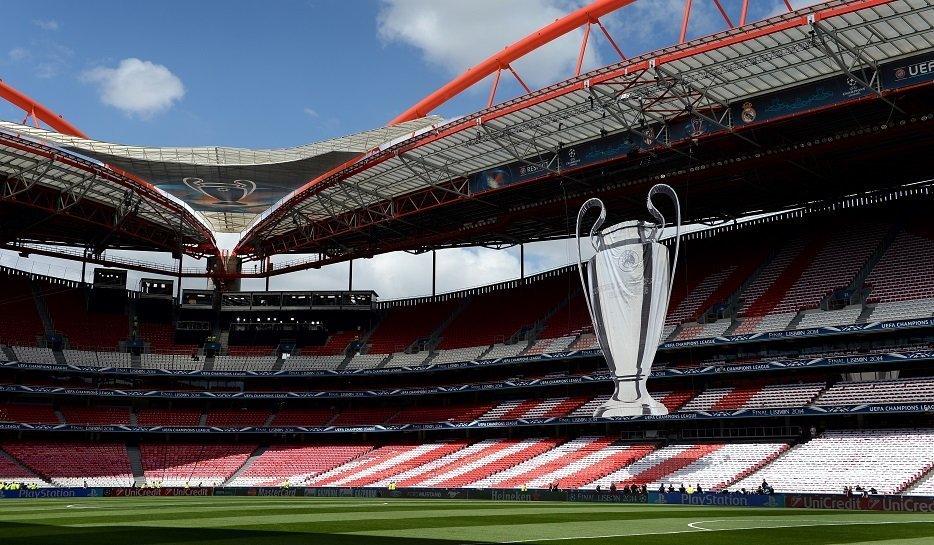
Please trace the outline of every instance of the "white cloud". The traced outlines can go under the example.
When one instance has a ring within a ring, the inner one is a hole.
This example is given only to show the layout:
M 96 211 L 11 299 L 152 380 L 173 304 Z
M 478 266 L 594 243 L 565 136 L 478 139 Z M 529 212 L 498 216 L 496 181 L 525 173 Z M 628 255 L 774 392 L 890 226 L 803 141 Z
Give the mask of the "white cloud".
M 138 116 L 143 119 L 148 119 L 157 114 L 167 110 L 184 96 L 186 91 L 181 80 L 165 66 L 134 58 L 122 59 L 116 68 L 97 67 L 82 74 L 82 81 L 98 84 L 101 102 L 107 105 L 112 106 L 131 116 Z
M 34 20 L 33 23 L 41 29 L 48 31 L 55 31 L 59 29 L 60 25 L 57 21 L 53 20 Z
M 378 34 L 384 41 L 404 43 L 419 49 L 427 62 L 440 67 L 451 75 L 458 75 L 505 47 L 514 43 L 578 8 L 580 3 L 563 0 L 472 0 L 468 2 L 457 2 L 430 0 L 384 0 L 378 18 Z M 576 65 L 583 30 L 578 29 L 514 63 L 519 76 L 533 89 L 571 77 Z M 584 65 L 585 69 L 601 65 L 595 47 L 588 47 Z
M 430 295 L 432 284 L 431 274 L 432 260 L 431 252 L 415 255 L 402 252 L 377 255 L 370 259 L 358 259 L 353 262 L 353 288 L 359 290 L 375 290 L 382 300 Z M 518 249 L 494 250 L 482 248 L 456 248 L 437 251 L 437 279 L 436 292 L 441 293 L 513 279 L 519 277 Z M 348 285 L 348 264 L 342 263 L 311 270 L 271 278 L 271 290 L 313 290 L 346 289 Z M 273 262 L 294 260 L 297 256 L 284 256 L 280 259 L 274 258 Z
M 788 12 L 788 9 L 783 0 L 775 0 L 774 4 L 765 18 L 771 17 L 777 15 L 783 14 Z M 811 6 L 828 1 L 829 0 L 790 0 L 792 8 L 796 10 Z
M 42 79 L 50 79 L 58 75 L 60 67 L 59 63 L 49 62 L 36 64 L 35 70 L 36 76 Z
M 303 113 L 309 117 L 311 118 L 315 118 L 319 117 L 319 113 L 317 111 L 313 109 L 308 107 L 304 107 L 303 109 Z
M 12 61 L 17 62 L 28 59 L 32 55 L 30 55 L 29 51 L 24 48 L 20 47 L 15 47 L 8 52 L 8 56 Z

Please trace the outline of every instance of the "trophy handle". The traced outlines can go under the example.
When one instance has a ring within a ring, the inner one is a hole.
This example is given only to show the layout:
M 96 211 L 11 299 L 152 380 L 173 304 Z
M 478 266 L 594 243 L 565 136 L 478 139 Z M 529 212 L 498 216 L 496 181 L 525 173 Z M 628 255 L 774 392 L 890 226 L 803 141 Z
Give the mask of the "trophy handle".
M 649 190 L 647 198 L 647 208 L 650 214 L 659 222 L 658 226 L 654 228 L 649 236 L 650 239 L 657 241 L 667 224 L 665 219 L 661 212 L 657 209 L 652 201 L 653 196 L 660 193 L 669 197 L 675 205 L 676 215 L 675 252 L 671 264 L 671 271 L 669 279 L 669 283 L 668 302 L 670 302 L 674 281 L 674 276 L 680 245 L 681 214 L 680 209 L 680 203 L 677 195 L 673 188 L 666 184 L 656 184 Z
M 606 218 L 606 211 L 604 203 L 599 198 L 591 198 L 584 203 L 578 213 L 575 235 L 577 244 L 578 266 L 578 270 L 585 300 L 592 323 L 597 324 L 590 295 L 584 278 L 580 245 L 580 237 L 582 220 L 587 211 L 593 208 L 599 208 L 600 210 L 598 219 L 591 228 L 589 234 L 590 241 L 594 249 L 597 250 L 597 232 L 602 226 Z

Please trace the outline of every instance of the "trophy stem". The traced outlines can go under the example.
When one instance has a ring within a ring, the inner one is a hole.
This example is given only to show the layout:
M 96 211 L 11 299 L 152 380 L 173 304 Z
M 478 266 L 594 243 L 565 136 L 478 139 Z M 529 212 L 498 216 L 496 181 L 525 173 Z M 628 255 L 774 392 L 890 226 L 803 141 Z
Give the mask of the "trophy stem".
M 597 408 L 594 415 L 596 417 L 635 416 L 656 415 L 667 415 L 669 411 L 666 406 L 652 397 L 646 389 L 647 377 L 634 380 L 614 377 L 614 392 L 610 399 L 601 406 Z

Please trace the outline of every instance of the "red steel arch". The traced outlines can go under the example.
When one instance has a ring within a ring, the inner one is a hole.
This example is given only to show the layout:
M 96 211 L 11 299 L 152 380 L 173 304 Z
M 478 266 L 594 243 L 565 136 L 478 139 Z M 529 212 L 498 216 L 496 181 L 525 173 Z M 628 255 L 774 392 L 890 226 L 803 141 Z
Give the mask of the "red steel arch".
M 586 24 L 595 23 L 598 18 L 636 1 L 637 0 L 597 0 L 592 3 L 552 23 L 544 28 L 495 54 L 423 99 L 390 122 L 394 124 L 412 120 L 428 115 L 433 110 L 485 78 L 504 69 L 511 70 L 510 63 L 564 35 Z
M 35 120 L 43 122 L 53 129 L 60 133 L 83 138 L 90 138 L 73 125 L 38 102 L 0 80 L 0 97 L 20 108 L 27 114 L 27 119 L 32 116 Z
M 579 75 L 591 25 L 595 23 L 599 26 L 614 49 L 625 59 L 621 50 L 599 20 L 600 17 L 636 2 L 636 0 L 596 0 L 590 4 L 550 24 L 538 31 L 509 46 L 468 70 L 422 100 L 392 120 L 389 124 L 395 124 L 427 116 L 435 109 L 487 77 L 496 74 L 488 106 L 491 106 L 501 72 L 506 69 L 511 72 L 527 92 L 531 92 L 511 67 L 511 63 L 564 35 L 576 29 L 586 25 L 577 65 L 577 75 Z M 679 43 L 684 43 L 686 36 L 694 0 L 685 0 Z M 730 29 L 735 28 L 734 24 L 719 0 L 711 0 Z M 743 0 L 739 21 L 740 27 L 746 23 L 749 4 L 749 0 Z M 788 0 L 782 0 L 790 13 L 794 9 Z

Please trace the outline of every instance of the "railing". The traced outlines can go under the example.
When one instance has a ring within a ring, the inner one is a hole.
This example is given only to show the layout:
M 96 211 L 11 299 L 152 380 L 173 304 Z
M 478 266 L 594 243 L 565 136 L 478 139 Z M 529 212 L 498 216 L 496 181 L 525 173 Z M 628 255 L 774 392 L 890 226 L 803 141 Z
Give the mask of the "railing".
M 716 428 L 698 429 L 684 429 L 679 432 L 679 438 L 695 440 L 700 439 L 726 439 L 755 438 L 798 437 L 804 433 L 800 426 L 777 426 L 775 427 Z

